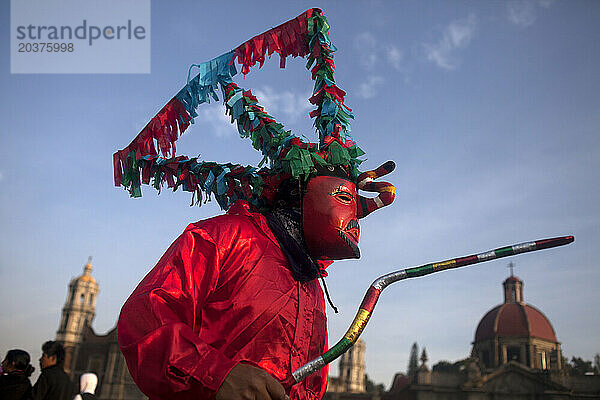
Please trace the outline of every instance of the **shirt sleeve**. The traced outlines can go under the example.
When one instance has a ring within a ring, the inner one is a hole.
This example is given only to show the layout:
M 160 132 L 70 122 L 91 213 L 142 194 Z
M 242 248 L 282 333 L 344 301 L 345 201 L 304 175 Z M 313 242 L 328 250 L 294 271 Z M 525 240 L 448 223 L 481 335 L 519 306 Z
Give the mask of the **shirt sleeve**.
M 216 242 L 203 229 L 188 229 L 170 247 L 153 270 L 143 280 L 123 306 L 118 322 L 118 341 L 134 380 L 141 390 L 151 398 L 186 398 L 192 395 L 197 398 L 212 397 L 235 364 L 221 352 L 200 340 L 197 333 L 202 323 L 202 310 L 208 296 L 217 286 L 219 270 L 219 256 Z
M 34 400 L 39 400 L 44 399 L 47 393 L 49 388 L 47 379 L 46 374 L 42 373 L 32 388 L 31 393 L 31 398 Z

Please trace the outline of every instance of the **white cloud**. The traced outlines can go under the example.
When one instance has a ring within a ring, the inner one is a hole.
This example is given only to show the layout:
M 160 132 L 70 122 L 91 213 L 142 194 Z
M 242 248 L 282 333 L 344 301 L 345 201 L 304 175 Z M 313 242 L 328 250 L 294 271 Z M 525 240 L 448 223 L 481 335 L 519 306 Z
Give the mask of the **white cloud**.
M 400 70 L 402 61 L 403 61 L 403 53 L 396 47 L 392 45 L 386 47 L 386 54 L 388 61 L 396 70 Z
M 433 62 L 438 66 L 445 69 L 455 69 L 458 64 L 455 54 L 457 50 L 465 48 L 471 41 L 477 27 L 477 19 L 474 14 L 470 14 L 467 18 L 453 21 L 442 31 L 442 36 L 438 42 L 429 44 L 424 44 L 426 55 L 428 60 Z
M 358 96 L 365 99 L 369 99 L 374 97 L 377 93 L 378 87 L 384 83 L 384 79 L 379 76 L 369 76 L 366 82 L 360 84 L 358 90 Z
M 377 42 L 374 35 L 369 32 L 364 32 L 356 36 L 354 44 L 356 49 L 359 53 L 359 62 L 361 66 L 367 69 L 373 68 L 375 66 L 377 59 Z
M 473 36 L 476 25 L 476 17 L 472 14 L 465 19 L 452 22 L 449 26 L 447 30 L 449 36 L 451 40 L 452 45 L 456 48 L 460 48 L 464 47 L 469 44 Z
M 307 117 L 308 113 L 313 107 L 307 100 L 312 95 L 308 93 L 300 95 L 287 90 L 277 91 L 268 86 L 251 91 L 255 95 L 260 105 L 264 107 L 265 111 L 271 115 L 278 121 L 282 123 L 297 121 L 300 117 Z M 210 104 L 203 104 L 198 111 L 198 116 L 195 121 L 201 121 L 210 125 L 214 134 L 219 137 L 223 137 L 237 134 L 237 126 L 235 122 L 232 125 L 230 116 L 225 114 L 225 106 L 220 102 L 214 102 Z
M 354 42 L 355 47 L 359 55 L 358 60 L 360 66 L 367 70 L 372 71 L 377 67 L 381 67 L 386 62 L 393 68 L 401 71 L 404 54 L 395 45 L 378 43 L 376 38 L 371 32 L 364 32 L 357 35 Z M 366 81 L 359 84 L 357 92 L 358 96 L 364 99 L 369 99 L 375 97 L 379 88 L 384 82 L 384 78 L 377 75 L 369 75 Z
M 311 97 L 310 93 L 299 94 L 288 90 L 280 91 L 275 91 L 269 85 L 262 88 L 253 90 L 253 94 L 257 97 L 259 104 L 264 107 L 265 111 L 274 117 L 279 121 L 284 123 L 284 121 L 293 122 L 302 117 L 307 117 L 308 112 L 314 107 L 307 101 Z
M 513 1 L 507 4 L 507 16 L 509 21 L 515 25 L 519 26 L 524 28 L 530 26 L 535 22 L 536 18 L 536 10 L 535 3 L 530 0 L 522 0 L 518 1 Z M 542 2 L 539 3 L 542 5 Z
M 358 58 L 359 65 L 366 69 L 371 70 L 376 66 L 379 60 L 386 60 L 395 70 L 400 70 L 403 59 L 403 54 L 396 46 L 383 43 L 379 43 L 374 34 L 370 32 L 364 32 L 359 34 L 355 37 L 354 46 L 359 55 Z
M 237 129 L 236 125 L 231 123 L 231 117 L 225 114 L 225 106 L 220 102 L 214 102 L 210 104 L 202 104 L 199 108 L 198 113 L 198 117 L 196 118 L 196 122 L 203 122 L 209 124 L 212 129 L 212 133 L 219 137 L 223 137 L 237 133 Z
M 538 10 L 540 8 L 550 8 L 555 2 L 555 0 L 513 0 L 507 4 L 507 17 L 510 22 L 518 27 L 525 28 L 534 24 L 537 18 Z

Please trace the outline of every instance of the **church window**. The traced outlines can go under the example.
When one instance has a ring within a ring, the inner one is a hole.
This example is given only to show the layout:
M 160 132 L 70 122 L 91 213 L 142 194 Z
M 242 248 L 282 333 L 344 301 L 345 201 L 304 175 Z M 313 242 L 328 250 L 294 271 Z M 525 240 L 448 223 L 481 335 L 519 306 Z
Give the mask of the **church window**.
M 486 367 L 490 367 L 489 352 L 488 350 L 483 350 L 481 353 L 482 361 L 485 366 Z
M 542 351 L 538 352 L 538 362 L 539 368 L 544 370 L 549 369 L 548 355 L 545 351 Z
M 521 348 L 512 346 L 513 347 L 507 347 L 507 362 L 513 361 L 520 362 L 521 364 L 522 360 L 520 358 L 520 349 Z
M 84 296 L 83 292 L 80 296 L 80 303 L 84 303 L 85 294 Z
M 92 305 L 94 296 L 94 294 L 90 294 L 89 303 L 89 305 Z
M 559 351 L 555 350 L 551 350 L 550 352 L 546 354 L 547 362 L 547 369 L 552 369 L 558 366 L 558 360 L 557 358 L 559 354 Z

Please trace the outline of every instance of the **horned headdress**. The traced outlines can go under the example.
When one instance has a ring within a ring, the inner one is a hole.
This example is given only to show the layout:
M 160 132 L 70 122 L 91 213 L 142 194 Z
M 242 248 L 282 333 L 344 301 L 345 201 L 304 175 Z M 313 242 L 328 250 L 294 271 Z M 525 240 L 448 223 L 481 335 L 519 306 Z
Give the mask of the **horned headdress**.
M 287 178 L 306 179 L 317 169 L 342 167 L 350 179 L 355 181 L 359 189 L 379 193 L 375 198 L 360 197 L 357 216 L 363 217 L 375 210 L 391 203 L 395 194 L 393 185 L 374 180 L 394 170 L 394 163 L 389 161 L 373 171 L 359 172 L 363 151 L 356 145 L 350 133 L 350 120 L 354 118 L 352 111 L 344 102 L 345 94 L 335 83 L 333 53 L 336 49 L 329 39 L 329 24 L 319 8 L 312 8 L 295 18 L 252 38 L 231 51 L 204 63 L 195 66 L 200 71 L 165 105 L 128 146 L 113 155 L 115 185 L 127 188 L 132 197 L 141 197 L 141 184 L 151 184 L 159 191 L 166 181 L 168 188 L 180 188 L 193 193 L 192 200 L 201 205 L 203 196 L 209 199 L 213 194 L 221 208 L 226 209 L 238 199 L 245 199 L 260 209 L 271 208 L 279 184 Z M 317 107 L 310 113 L 319 136 L 318 144 L 304 141 L 287 130 L 260 106 L 256 97 L 232 81 L 237 72 L 235 63 L 240 64 L 244 76 L 258 63 L 260 67 L 274 52 L 280 55 L 280 66 L 284 69 L 287 56 L 305 57 L 315 84 L 310 103 Z M 213 99 L 218 102 L 217 91 L 220 87 L 227 113 L 236 124 L 241 137 L 250 139 L 254 148 L 262 153 L 269 166 L 260 168 L 229 163 L 221 164 L 176 155 L 175 142 L 194 120 L 198 106 Z

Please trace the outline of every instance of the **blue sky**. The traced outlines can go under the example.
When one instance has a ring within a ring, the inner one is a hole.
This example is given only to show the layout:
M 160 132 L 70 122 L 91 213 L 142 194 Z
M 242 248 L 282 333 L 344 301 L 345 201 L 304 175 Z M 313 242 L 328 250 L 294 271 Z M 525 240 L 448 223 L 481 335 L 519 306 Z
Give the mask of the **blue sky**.
M 189 195 L 164 191 L 159 195 L 145 186 L 142 199 L 130 199 L 125 191 L 113 186 L 112 153 L 128 144 L 151 117 L 184 85 L 189 65 L 215 58 L 246 40 L 315 6 L 322 8 L 331 25 L 330 37 L 338 49 L 336 78 L 356 116 L 351 129 L 358 144 L 368 153 L 364 168 L 372 168 L 389 159 L 396 160 L 397 170 L 388 177 L 397 187 L 396 203 L 361 221 L 361 260 L 337 262 L 331 267 L 327 285 L 341 314 L 328 313 L 331 345 L 341 337 L 352 320 L 366 288 L 378 276 L 397 269 L 470 254 L 500 246 L 547 237 L 574 234 L 577 241 L 568 247 L 517 256 L 515 274 L 524 280 L 524 300 L 542 310 L 552 322 L 565 355 L 591 359 L 600 349 L 596 332 L 600 331 L 598 252 L 600 248 L 600 157 L 600 78 L 600 4 L 594 1 L 506 1 L 502 2 L 457 1 L 271 2 L 152 2 L 151 74 L 10 75 L 8 1 L 0 9 L 0 25 L 5 27 L 0 46 L 1 129 L 0 170 L 0 354 L 20 346 L 37 358 L 42 341 L 55 337 L 70 278 L 80 274 L 89 254 L 93 256 L 94 275 L 101 286 L 94 329 L 103 334 L 114 326 L 120 307 L 131 291 L 188 223 L 221 213 L 214 202 L 191 208 Z M 410 347 L 414 341 L 427 348 L 431 366 L 439 360 L 459 360 L 469 355 L 477 321 L 502 300 L 501 282 L 509 275 L 506 259 L 396 284 L 385 291 L 363 336 L 367 346 L 367 373 L 388 386 L 394 373 L 406 369 Z M 302 60 L 290 60 L 282 71 L 276 58 L 237 83 L 253 90 L 267 110 L 296 134 L 315 140 L 307 100 L 313 84 Z M 201 105 L 196 123 L 178 142 L 178 153 L 216 161 L 257 165 L 261 158 L 224 118 L 222 104 Z

